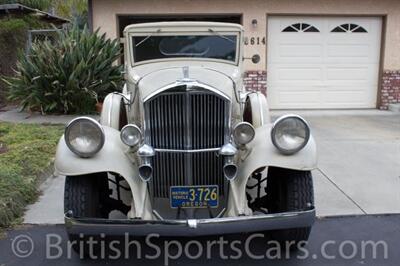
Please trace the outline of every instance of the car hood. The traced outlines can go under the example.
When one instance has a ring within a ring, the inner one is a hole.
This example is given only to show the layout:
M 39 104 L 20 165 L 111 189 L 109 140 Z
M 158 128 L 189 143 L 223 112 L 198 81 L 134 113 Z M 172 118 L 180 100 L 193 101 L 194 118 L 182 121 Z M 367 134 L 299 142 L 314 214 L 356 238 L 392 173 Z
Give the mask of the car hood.
M 234 95 L 234 89 L 235 83 L 230 77 L 223 73 L 216 70 L 211 69 L 199 66 L 195 66 L 191 67 L 178 67 L 161 69 L 148 73 L 139 79 L 138 86 L 141 93 L 141 97 L 145 100 L 166 88 L 168 86 L 175 84 L 193 83 L 194 82 L 216 89 L 219 93 L 224 95 L 231 100 Z

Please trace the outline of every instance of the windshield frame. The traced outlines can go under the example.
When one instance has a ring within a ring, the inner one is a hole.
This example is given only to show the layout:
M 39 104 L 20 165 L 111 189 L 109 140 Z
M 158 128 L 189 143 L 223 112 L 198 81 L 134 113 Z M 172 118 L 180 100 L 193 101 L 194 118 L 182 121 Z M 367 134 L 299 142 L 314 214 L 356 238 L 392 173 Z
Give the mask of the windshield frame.
M 132 32 L 127 35 L 129 47 L 129 59 L 131 62 L 131 67 L 135 66 L 152 63 L 159 62 L 178 61 L 206 61 L 223 63 L 238 66 L 241 53 L 240 54 L 241 40 L 241 32 L 237 31 L 221 31 L 215 30 L 214 32 L 206 31 L 178 31 L 180 32 L 172 31 L 168 31 L 164 30 L 162 31 L 155 29 L 154 31 L 144 32 Z M 198 35 L 211 36 L 215 36 L 219 38 L 224 38 L 217 35 L 227 35 L 236 36 L 236 51 L 235 60 L 216 59 L 212 58 L 200 57 L 182 57 L 160 58 L 156 59 L 146 60 L 135 62 L 132 37 L 163 36 L 189 36 L 192 35 L 200 36 Z

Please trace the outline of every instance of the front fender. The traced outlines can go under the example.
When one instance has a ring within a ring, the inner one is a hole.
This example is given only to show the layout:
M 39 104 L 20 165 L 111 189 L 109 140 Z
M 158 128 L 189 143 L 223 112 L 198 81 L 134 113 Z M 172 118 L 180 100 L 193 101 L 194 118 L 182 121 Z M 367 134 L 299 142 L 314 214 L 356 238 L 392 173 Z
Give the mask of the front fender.
M 247 207 L 246 188 L 247 182 L 252 173 L 258 169 L 270 166 L 303 171 L 309 171 L 315 169 L 317 166 L 317 154 L 315 141 L 311 135 L 309 141 L 307 144 L 302 150 L 292 155 L 285 155 L 279 152 L 273 144 L 271 138 L 270 133 L 272 128 L 272 124 L 267 124 L 255 129 L 256 133 L 254 140 L 248 144 L 248 154 L 243 156 L 242 156 L 238 172 L 238 177 L 230 183 L 230 188 L 232 192 L 229 200 L 227 212 L 228 216 L 244 214 L 248 214 L 252 211 Z
M 106 96 L 104 100 L 100 117 L 100 123 L 101 125 L 110 127 L 118 130 L 122 128 L 123 124 L 121 126 L 121 123 L 120 125 L 122 112 L 125 112 L 124 104 L 124 100 L 122 96 L 118 94 L 112 93 L 111 93 Z
M 284 155 L 272 144 L 271 135 L 272 124 L 267 124 L 255 129 L 256 132 L 254 140 L 247 146 L 251 153 L 244 160 L 240 168 L 240 176 L 247 177 L 255 170 L 261 167 L 271 166 L 296 170 L 308 171 L 317 168 L 317 154 L 316 145 L 313 136 L 311 135 L 307 145 L 300 151 L 292 155 Z
M 61 137 L 57 149 L 55 161 L 55 170 L 56 174 L 67 176 L 76 176 L 96 173 L 101 172 L 112 172 L 121 175 L 128 183 L 132 192 L 134 217 L 139 217 L 143 219 L 151 219 L 151 206 L 148 206 L 149 200 L 149 196 L 147 192 L 147 184 L 138 178 L 138 166 L 130 160 L 126 154 L 127 148 L 120 139 L 119 135 L 119 131 L 107 126 L 103 126 L 105 135 L 105 142 L 103 147 L 97 154 L 90 158 L 82 158 L 74 154 L 67 146 L 64 139 L 64 136 Z
M 265 96 L 260 92 L 249 93 L 248 98 L 246 104 L 249 104 L 248 108 L 249 107 L 251 111 L 251 115 L 252 125 L 256 128 L 258 128 L 269 123 L 271 123 L 270 118 L 270 114 L 267 100 Z

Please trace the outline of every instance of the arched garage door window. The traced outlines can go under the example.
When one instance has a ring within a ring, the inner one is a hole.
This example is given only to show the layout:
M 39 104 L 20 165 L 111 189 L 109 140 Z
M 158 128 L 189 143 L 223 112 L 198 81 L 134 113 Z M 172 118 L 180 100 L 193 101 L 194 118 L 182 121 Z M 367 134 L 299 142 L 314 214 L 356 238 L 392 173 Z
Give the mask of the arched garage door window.
M 289 26 L 288 26 L 281 31 L 283 32 L 320 32 L 315 26 L 305 23 L 296 23 Z
M 338 26 L 331 30 L 331 32 L 336 33 L 367 33 L 367 30 L 361 26 L 356 24 L 350 23 L 346 23 L 348 24 L 343 24 Z

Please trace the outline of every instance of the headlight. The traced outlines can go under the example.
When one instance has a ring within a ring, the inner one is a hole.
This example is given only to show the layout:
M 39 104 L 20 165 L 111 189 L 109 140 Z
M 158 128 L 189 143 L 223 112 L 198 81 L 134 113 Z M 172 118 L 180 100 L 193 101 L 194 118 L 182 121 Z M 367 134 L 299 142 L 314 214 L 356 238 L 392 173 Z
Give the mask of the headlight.
M 271 134 L 272 141 L 276 148 L 284 154 L 293 154 L 303 149 L 308 142 L 310 137 L 310 131 L 309 127 L 307 123 L 304 119 L 299 116 L 293 115 L 288 115 L 280 118 L 275 122 L 272 129 Z
M 233 136 L 235 143 L 239 145 L 243 145 L 247 144 L 253 140 L 255 136 L 255 132 L 254 128 L 250 123 L 246 122 L 240 122 L 242 123 L 237 124 L 234 129 L 233 132 Z
M 122 128 L 120 137 L 123 143 L 131 147 L 135 146 L 139 144 L 142 138 L 142 133 L 139 127 L 133 124 L 129 124 Z
M 105 138 L 103 129 L 101 125 L 95 120 L 91 118 L 87 117 L 80 117 L 71 121 L 66 128 L 64 137 L 66 143 L 70 150 L 76 154 L 81 157 L 90 157 L 100 151 L 104 144 Z

